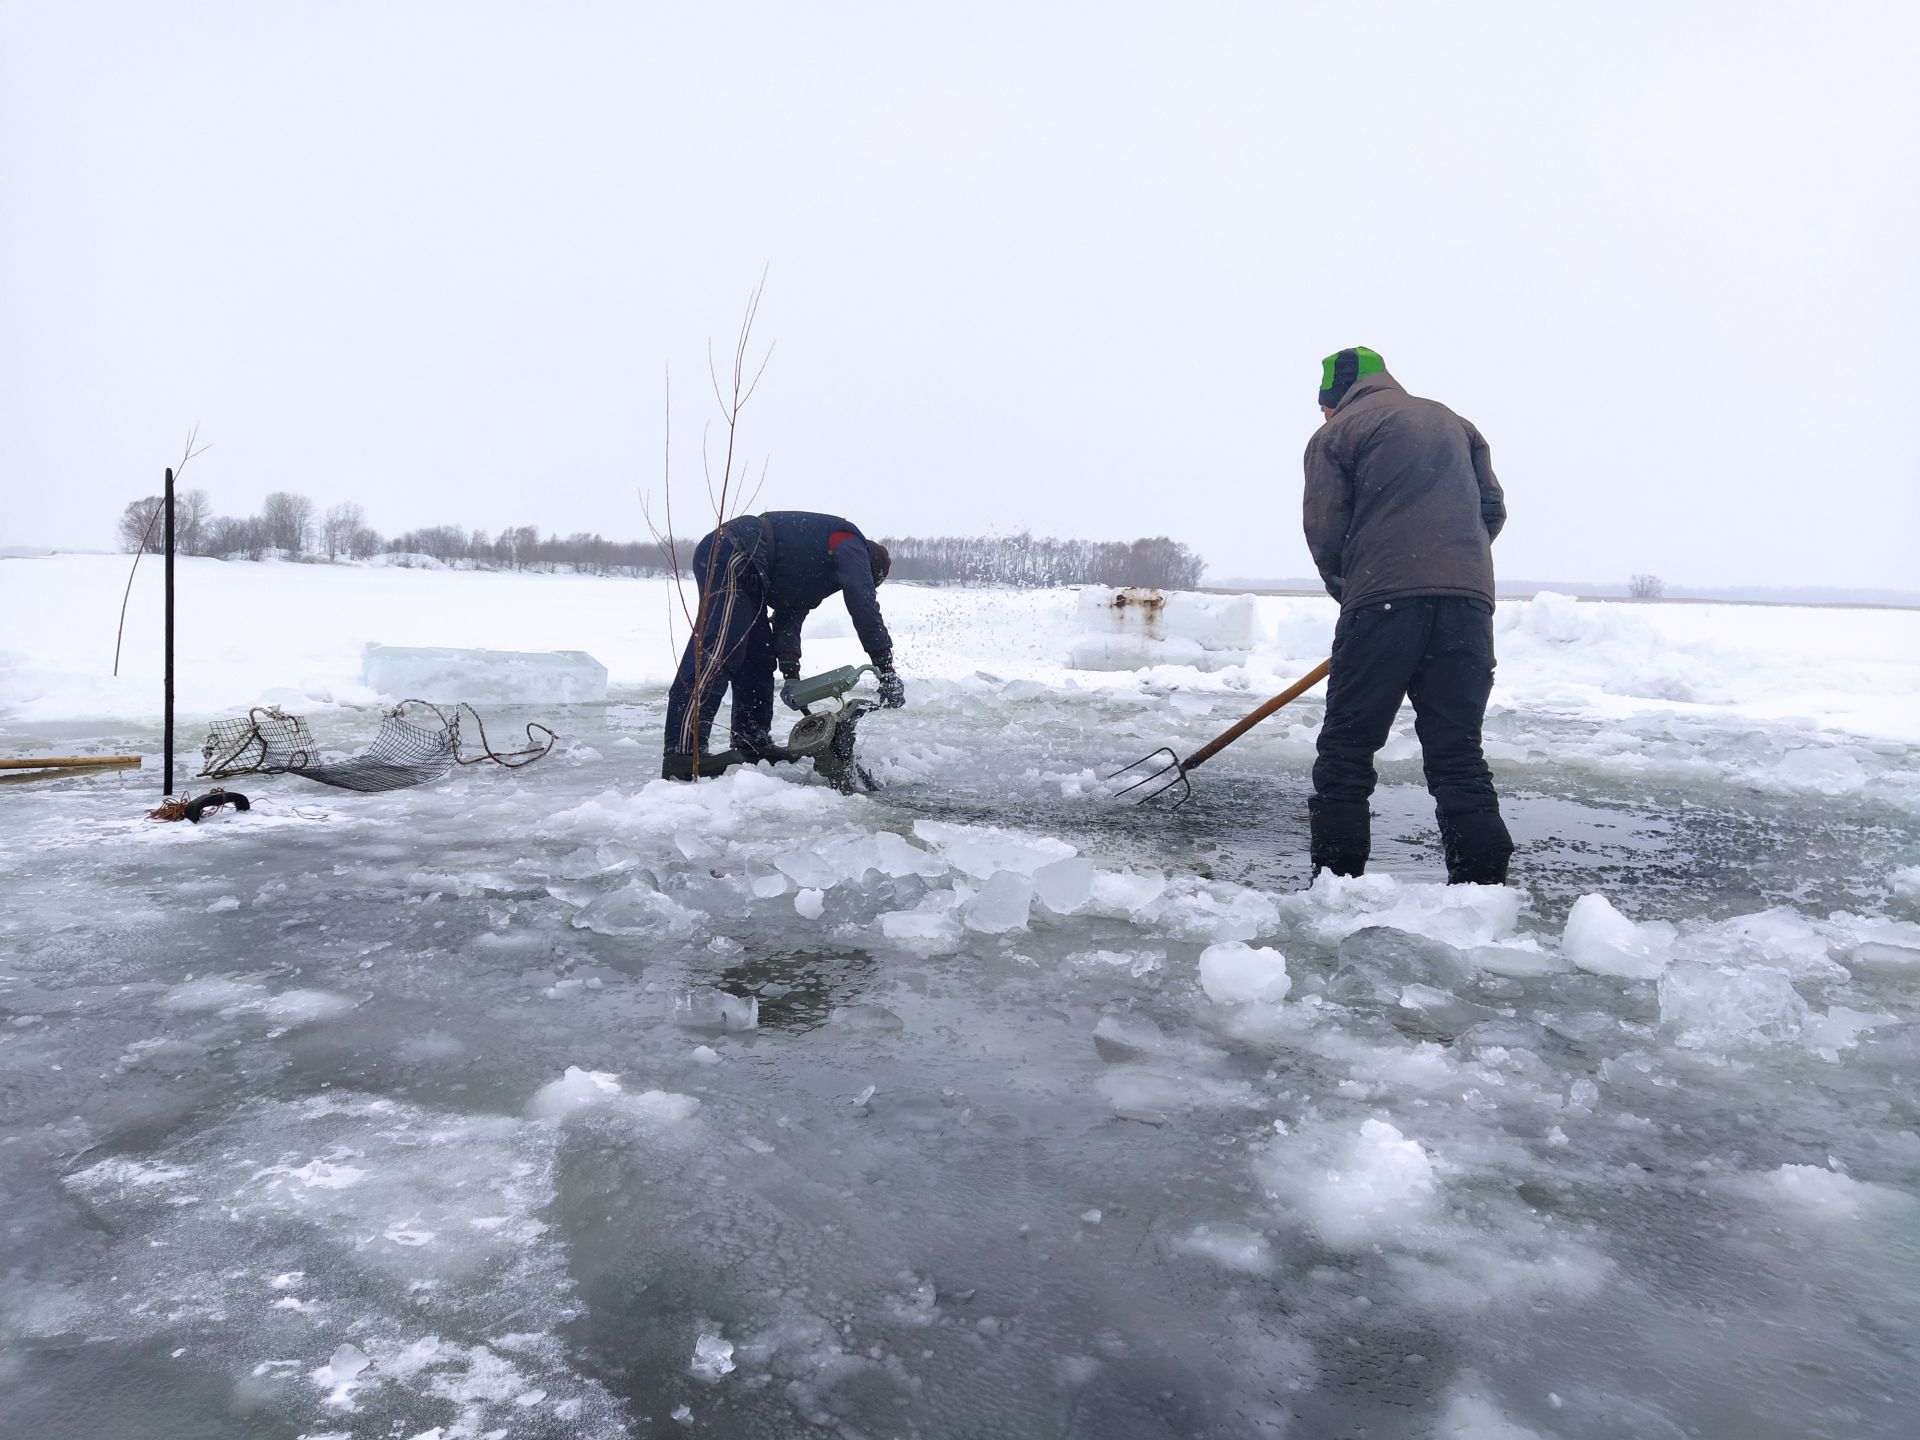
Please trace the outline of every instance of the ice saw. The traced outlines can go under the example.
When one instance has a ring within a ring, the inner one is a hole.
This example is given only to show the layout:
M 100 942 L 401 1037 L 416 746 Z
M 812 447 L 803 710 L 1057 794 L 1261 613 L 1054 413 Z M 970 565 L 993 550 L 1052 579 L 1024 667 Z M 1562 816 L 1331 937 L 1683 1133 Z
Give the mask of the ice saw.
M 786 748 L 791 760 L 812 759 L 815 770 L 843 794 L 851 794 L 858 790 L 872 791 L 878 787 L 869 771 L 856 760 L 854 753 L 858 721 L 878 704 L 866 696 L 849 698 L 849 693 L 865 675 L 878 673 L 872 665 L 845 666 L 793 682 L 791 689 L 792 700 L 805 712 L 791 729 Z
M 858 722 L 869 711 L 879 707 L 874 699 L 848 696 L 864 676 L 877 673 L 871 664 L 843 667 L 791 682 L 792 700 L 805 712 L 792 728 L 785 747 L 773 747 L 763 754 L 750 754 L 735 750 L 700 755 L 699 775 L 714 776 L 733 766 L 763 759 L 776 763 L 812 760 L 814 769 L 843 794 L 878 788 L 870 772 L 854 758 Z M 674 757 L 668 756 L 662 770 L 665 778 L 690 779 L 691 773 L 671 769 Z

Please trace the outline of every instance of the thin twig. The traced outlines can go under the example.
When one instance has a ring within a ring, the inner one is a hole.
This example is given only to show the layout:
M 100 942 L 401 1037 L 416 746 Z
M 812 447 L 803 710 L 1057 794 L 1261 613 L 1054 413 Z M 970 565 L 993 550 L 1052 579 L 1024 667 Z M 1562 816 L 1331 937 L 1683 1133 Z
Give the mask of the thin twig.
M 708 373 L 716 405 L 728 431 L 725 456 L 716 487 L 712 463 L 711 420 L 703 427 L 701 451 L 704 480 L 717 531 L 725 527 L 735 489 L 735 468 L 741 413 L 766 370 L 772 354 L 771 345 L 749 382 L 745 374 L 752 332 L 768 272 L 765 268 L 749 296 L 734 348 L 730 393 L 723 392 L 710 339 L 708 345 Z M 688 698 L 697 707 L 700 700 L 699 685 L 704 669 L 707 622 L 718 568 L 717 546 L 710 546 L 703 574 L 698 577 L 698 608 L 688 607 L 673 521 L 670 436 L 670 372 L 668 378 L 668 439 L 663 460 L 665 537 L 654 523 L 649 502 L 642 496 L 642 513 L 655 538 L 664 547 L 669 559 L 674 589 L 690 628 L 689 643 L 696 693 Z M 696 715 L 692 769 L 696 778 L 700 770 L 700 740 Z M 767 466 L 763 460 L 760 478 L 747 503 L 755 502 L 765 482 Z M 668 596 L 669 641 L 671 645 L 673 595 Z
M 155 524 L 166 502 L 164 493 L 157 501 L 135 553 L 123 599 L 116 635 L 116 646 L 112 674 L 117 677 L 122 647 L 125 621 L 132 585 L 140 558 L 145 552 Z M 197 422 L 190 432 L 183 450 L 183 456 L 176 466 L 172 467 L 172 475 L 176 481 L 189 462 L 208 447 L 195 448 Z

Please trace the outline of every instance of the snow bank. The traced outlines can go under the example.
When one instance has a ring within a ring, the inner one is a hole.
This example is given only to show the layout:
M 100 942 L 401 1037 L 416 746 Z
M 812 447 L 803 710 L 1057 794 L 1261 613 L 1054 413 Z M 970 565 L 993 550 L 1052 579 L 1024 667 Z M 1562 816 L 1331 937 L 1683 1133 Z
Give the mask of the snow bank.
M 201 715 L 274 700 L 309 706 L 376 703 L 378 687 L 363 680 L 361 658 L 367 645 L 591 653 L 617 688 L 666 684 L 682 637 L 667 581 L 384 567 L 225 562 L 184 557 L 179 563 L 179 709 Z M 1864 736 L 1920 741 L 1920 612 L 1689 604 L 1601 604 L 1548 593 L 1499 606 L 1496 708 L 1545 707 L 1615 719 L 1651 711 L 1807 721 Z M 1115 605 L 1116 592 L 952 590 L 897 586 L 883 592 L 904 669 L 917 678 L 1025 680 L 1058 687 L 1077 673 L 1096 685 L 1120 684 L 1116 671 L 1161 685 L 1264 692 L 1277 677 L 1294 678 L 1327 653 L 1337 609 L 1327 598 L 1166 593 L 1160 605 Z M 119 678 L 110 673 L 127 557 L 59 555 L 0 559 L 0 609 L 37 620 L 9 631 L 0 650 L 0 713 L 26 719 L 154 717 L 159 707 L 161 566 L 143 563 L 134 582 Z M 1844 793 L 1854 780 L 1847 758 L 1815 751 L 1782 759 L 1777 781 L 1818 794 Z M 807 628 L 809 661 L 833 665 L 859 657 L 845 614 L 828 604 Z

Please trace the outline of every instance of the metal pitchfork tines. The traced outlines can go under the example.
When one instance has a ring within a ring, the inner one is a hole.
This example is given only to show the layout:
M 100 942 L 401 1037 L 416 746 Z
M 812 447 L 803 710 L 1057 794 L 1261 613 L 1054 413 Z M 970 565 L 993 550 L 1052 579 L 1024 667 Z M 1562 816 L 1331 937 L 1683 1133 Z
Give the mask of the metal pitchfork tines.
M 1329 671 L 1330 661 L 1324 661 L 1281 693 L 1270 699 L 1190 756 L 1182 760 L 1171 747 L 1163 747 L 1108 776 L 1111 781 L 1149 766 L 1155 768 L 1115 793 L 1115 799 L 1152 786 L 1136 798 L 1136 803 L 1145 803 L 1177 787 L 1183 792 L 1174 805 L 1176 809 L 1191 797 L 1190 773 L 1263 720 L 1290 703 L 1325 678 Z

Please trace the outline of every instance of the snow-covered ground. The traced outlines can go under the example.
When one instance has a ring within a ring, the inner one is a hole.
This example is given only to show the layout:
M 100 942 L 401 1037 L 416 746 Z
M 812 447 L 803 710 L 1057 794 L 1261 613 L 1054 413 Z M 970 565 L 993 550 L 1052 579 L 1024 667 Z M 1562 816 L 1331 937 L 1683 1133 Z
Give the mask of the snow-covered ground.
M 203 719 L 277 701 L 343 751 L 371 737 L 381 710 L 359 671 L 365 643 L 590 651 L 612 675 L 607 704 L 488 707 L 489 727 L 545 718 L 564 738 L 548 761 L 370 797 L 285 778 L 244 781 L 255 809 L 192 826 L 149 823 L 153 768 L 0 790 L 0 1383 L 11 1425 L 30 1435 L 909 1435 L 1904 1436 L 1920 1397 L 1920 1140 L 1913 1097 L 1920 930 L 1920 613 L 1539 601 L 1502 607 L 1490 749 L 1521 850 L 1511 888 L 1444 888 L 1409 724 L 1389 744 L 1377 806 L 1377 874 L 1304 888 L 1304 796 L 1319 702 L 1310 696 L 1207 766 L 1182 810 L 1115 805 L 1099 776 L 1161 743 L 1187 752 L 1326 653 L 1330 602 L 1177 598 L 1150 635 L 1067 594 L 884 590 L 911 704 L 865 723 L 862 752 L 886 783 L 870 798 L 762 769 L 687 788 L 653 780 L 670 649 L 666 587 L 648 582 L 196 561 L 181 566 L 181 752 L 196 757 Z M 158 750 L 157 566 L 141 565 L 120 680 L 108 676 L 124 560 L 0 559 L 0 750 Z M 856 658 L 837 606 L 809 634 L 809 668 Z

